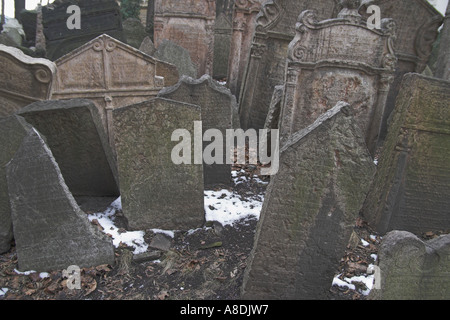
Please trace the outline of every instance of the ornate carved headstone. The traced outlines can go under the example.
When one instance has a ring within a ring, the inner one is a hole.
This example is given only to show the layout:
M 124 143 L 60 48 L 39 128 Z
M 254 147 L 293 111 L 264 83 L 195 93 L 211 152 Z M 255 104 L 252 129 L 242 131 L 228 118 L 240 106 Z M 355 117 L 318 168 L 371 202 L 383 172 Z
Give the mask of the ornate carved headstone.
M 0 44 L 0 117 L 6 117 L 13 114 L 19 109 L 35 101 L 49 99 L 52 82 L 57 69 L 54 63 L 46 59 L 34 58 L 28 56 L 18 49 L 6 46 Z
M 202 126 L 203 130 L 202 135 L 209 129 L 218 129 L 222 134 L 226 138 L 226 129 L 233 129 L 233 118 L 237 117 L 237 104 L 235 98 L 228 89 L 219 85 L 212 80 L 210 76 L 205 75 L 197 80 L 186 77 L 182 77 L 177 85 L 163 89 L 157 96 L 200 106 L 201 110 Z M 211 186 L 219 184 L 229 185 L 231 181 L 231 165 L 227 164 L 225 151 L 224 149 L 222 164 L 214 164 L 210 165 L 204 164 L 204 180 L 205 186 Z M 209 142 L 204 142 L 204 148 L 211 143 Z
M 428 231 L 450 230 L 449 208 L 450 204 L 450 142 L 450 82 L 434 78 L 429 78 L 416 74 L 406 74 L 404 78 L 392 119 L 390 128 L 379 160 L 377 172 L 362 212 L 365 218 L 379 233 L 383 234 L 391 230 L 405 230 L 419 235 Z
M 204 187 L 203 180 L 203 166 L 194 164 L 175 164 L 172 160 L 171 155 L 173 148 L 180 143 L 171 140 L 173 132 L 177 129 L 185 129 L 194 134 L 194 121 L 201 121 L 201 107 L 161 98 L 156 98 L 141 103 L 119 108 L 113 111 L 115 138 L 123 213 L 127 217 L 130 228 L 140 230 L 157 228 L 167 230 L 186 230 L 199 227 L 203 224 L 204 219 L 203 194 Z M 193 146 L 195 141 L 190 140 Z
M 392 231 L 383 237 L 378 256 L 379 264 L 379 280 L 379 288 L 372 289 L 369 299 L 390 300 L 450 300 L 450 235 L 444 235 L 428 241 L 423 241 L 413 234 L 405 231 Z
M 56 100 L 36 102 L 20 110 L 18 114 L 23 117 L 42 134 L 46 137 L 46 141 L 57 162 L 68 187 L 74 196 L 119 196 L 118 179 L 116 164 L 97 109 L 92 100 L 74 99 L 72 100 Z
M 44 31 L 46 41 L 47 57 L 52 60 L 55 60 L 88 42 L 102 34 L 107 34 L 119 40 L 124 40 L 120 8 L 115 0 L 77 0 L 75 4 L 74 1 L 62 1 L 56 2 L 42 8 Z M 81 29 L 71 29 L 67 28 L 67 20 L 70 16 L 67 12 L 67 7 L 74 4 L 80 7 L 81 19 Z
M 250 56 L 247 64 L 239 97 L 241 124 L 244 129 L 252 128 L 263 129 L 274 86 L 283 84 L 288 45 L 295 36 L 295 26 L 299 14 L 305 10 L 316 10 L 318 21 L 335 17 L 337 12 L 336 0 L 307 0 L 303 1 L 293 0 L 269 0 L 262 7 L 256 18 L 256 27 L 250 51 Z
M 198 67 L 198 75 L 208 74 L 212 76 L 213 68 L 214 44 L 214 28 L 216 13 L 215 0 L 196 0 L 192 1 L 182 0 L 155 0 L 154 33 L 154 42 L 157 49 L 164 38 L 172 41 L 186 49 L 190 54 L 192 60 Z
M 158 91 L 164 86 L 164 79 L 157 75 L 157 60 L 134 48 L 104 34 L 96 38 L 61 58 L 55 62 L 58 68 L 56 78 L 53 87 L 52 99 L 58 100 L 62 99 L 85 98 L 94 101 L 99 111 L 104 126 L 109 135 L 110 142 L 112 133 L 111 122 L 111 111 L 115 108 L 147 100 L 156 96 Z
M 21 145 L 23 140 L 33 128 L 22 118 L 14 115 L 9 117 L 0 119 L 0 253 L 7 252 L 10 248 L 10 244 L 13 237 L 13 233 L 11 215 L 11 207 L 9 199 L 7 182 L 6 177 L 6 166 L 11 160 Z
M 360 209 L 368 190 L 375 168 L 365 144 L 364 137 L 352 114 L 352 109 L 346 104 L 341 102 L 318 118 L 315 123 L 294 135 L 289 142 L 282 148 L 280 156 L 280 167 L 277 175 L 273 176 L 267 190 L 255 238 L 255 244 L 245 273 L 242 294 L 243 299 L 325 299 L 329 291 L 332 280 L 347 245 Z
M 285 79 L 286 83 L 280 117 L 280 142 L 281 146 L 287 141 L 292 134 L 308 126 L 320 115 L 332 107 L 339 101 L 346 101 L 355 108 L 356 118 L 366 137 L 366 142 L 370 152 L 374 155 L 376 151 L 384 109 L 390 84 L 393 80 L 396 63 L 396 58 L 393 49 L 393 43 L 395 36 L 395 23 L 390 19 L 382 19 L 380 30 L 369 29 L 358 12 L 359 6 L 354 5 L 343 8 L 336 19 L 318 21 L 314 11 L 304 11 L 299 17 L 296 27 L 296 36 L 289 45 Z
M 103 264 L 114 264 L 114 251 L 112 241 L 89 222 L 85 213 L 81 211 L 67 187 L 56 162 L 51 152 L 38 132 L 32 129 L 7 167 L 7 176 L 8 188 L 11 204 L 13 226 L 19 270 L 51 271 L 57 269 L 66 268 L 71 265 L 77 265 L 81 267 L 90 267 Z

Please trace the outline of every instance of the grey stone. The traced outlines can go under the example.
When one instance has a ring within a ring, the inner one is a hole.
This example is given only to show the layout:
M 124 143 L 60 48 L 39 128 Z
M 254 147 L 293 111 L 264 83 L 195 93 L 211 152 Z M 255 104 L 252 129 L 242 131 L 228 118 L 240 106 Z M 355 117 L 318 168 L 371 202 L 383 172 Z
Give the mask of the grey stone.
M 450 299 L 450 235 L 444 235 L 428 241 L 423 241 L 413 234 L 405 231 L 391 231 L 383 237 L 378 255 L 379 265 L 379 287 L 372 289 L 369 299 L 388 300 L 446 300 Z
M 237 105 L 235 97 L 231 94 L 229 90 L 215 82 L 210 76 L 205 75 L 196 80 L 185 76 L 181 78 L 178 84 L 172 87 L 165 88 L 158 93 L 158 97 L 163 97 L 170 99 L 200 106 L 202 115 L 202 122 L 203 134 L 209 129 L 219 129 L 225 139 L 227 129 L 233 129 L 233 119 L 237 119 Z M 222 164 L 214 164 L 210 165 L 204 164 L 204 180 L 205 186 L 211 186 L 219 184 L 230 185 L 231 181 L 231 165 L 227 164 L 225 151 L 224 149 Z M 207 147 L 211 142 L 203 142 L 203 148 Z
M 228 62 L 230 55 L 230 50 L 232 30 L 232 22 L 226 15 L 222 13 L 216 19 L 214 29 L 214 55 L 213 74 L 214 78 L 218 79 L 222 79 L 227 77 L 228 71 Z
M 146 36 L 140 45 L 139 50 L 147 54 L 148 55 L 153 56 L 156 50 L 156 49 L 151 39 L 147 36 Z
M 9 199 L 7 182 L 6 177 L 6 166 L 11 160 L 21 145 L 23 140 L 28 134 L 32 128 L 24 119 L 18 116 L 11 116 L 6 118 L 0 119 L 0 253 L 7 252 L 10 248 L 10 244 L 13 238 L 13 233 L 11 215 L 11 208 Z
M 90 267 L 103 264 L 114 264 L 114 252 L 112 241 L 93 226 L 78 206 L 65 183 L 58 166 L 51 152 L 40 135 L 36 130 L 32 130 L 24 140 L 21 146 L 7 167 L 7 176 L 8 188 L 11 204 L 13 226 L 19 270 L 51 271 L 57 269 L 66 268 L 71 265 L 77 265 L 81 267 Z
M 17 112 L 46 137 L 49 146 L 60 168 L 67 185 L 74 196 L 119 196 L 117 166 L 96 106 L 91 100 L 74 99 L 70 100 L 52 100 L 33 103 Z
M 267 190 L 255 237 L 255 243 L 245 271 L 242 290 L 242 299 L 326 299 L 334 276 L 339 268 L 339 262 L 345 251 L 375 170 L 375 166 L 365 145 L 364 136 L 354 118 L 352 108 L 347 104 L 341 102 L 321 116 L 310 126 L 296 133 L 281 150 L 279 171 L 271 180 Z
M 197 67 L 192 61 L 189 52 L 184 48 L 169 40 L 164 39 L 158 46 L 156 51 L 154 53 L 154 57 L 160 60 L 168 62 L 176 66 L 179 72 L 180 76 L 185 75 L 193 78 L 197 78 Z
M 381 234 L 394 230 L 402 230 L 411 232 L 418 235 L 428 231 L 450 230 L 449 208 L 450 204 L 450 139 L 450 82 L 435 78 L 431 78 L 416 74 L 406 74 L 404 78 L 400 92 L 397 98 L 397 104 L 391 120 L 390 129 L 379 158 L 377 172 L 363 209 L 362 214 L 368 223 Z
M 135 18 L 129 18 L 124 20 L 122 24 L 123 28 L 123 33 L 127 44 L 135 48 L 139 49 L 143 41 L 149 35 L 146 31 L 144 26 L 139 19 Z
M 172 239 L 168 236 L 165 235 L 161 233 L 156 233 L 152 239 L 149 245 L 150 247 L 164 251 L 168 251 L 171 247 L 172 243 Z
M 450 1 L 449 3 L 446 12 L 444 25 L 441 31 L 440 43 L 439 52 L 437 60 L 436 70 L 435 73 L 436 77 L 448 80 L 450 80 Z
M 202 120 L 200 107 L 162 98 L 157 98 L 137 104 L 115 109 L 113 115 L 118 166 L 123 212 L 128 219 L 129 227 L 136 230 L 152 229 L 175 230 L 186 230 L 199 227 L 204 223 L 203 180 L 203 165 L 173 163 L 171 155 L 173 148 L 181 142 L 171 141 L 174 130 L 179 129 L 187 129 L 192 135 L 194 128 L 194 122 Z M 194 143 L 192 138 L 190 150 L 194 150 Z

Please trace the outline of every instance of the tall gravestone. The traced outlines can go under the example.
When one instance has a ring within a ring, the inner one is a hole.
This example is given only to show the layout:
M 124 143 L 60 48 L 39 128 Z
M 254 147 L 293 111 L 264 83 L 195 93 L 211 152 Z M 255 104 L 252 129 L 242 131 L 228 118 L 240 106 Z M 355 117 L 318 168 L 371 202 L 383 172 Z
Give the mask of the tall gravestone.
M 42 7 L 43 24 L 46 41 L 47 57 L 53 61 L 74 50 L 102 34 L 107 34 L 119 40 L 124 40 L 122 28 L 122 19 L 119 6 L 117 2 L 113 0 L 78 0 L 76 1 L 61 1 Z M 76 4 L 80 9 L 80 17 L 81 29 L 69 29 L 67 26 L 67 21 L 71 15 L 67 13 L 68 6 Z
M 363 216 L 376 230 L 382 234 L 392 230 L 405 230 L 419 235 L 428 231 L 450 230 L 450 214 L 448 209 L 450 205 L 450 164 L 448 160 L 450 156 L 450 82 L 434 78 L 425 77 L 418 74 L 406 74 L 404 78 L 393 115 L 389 131 L 379 160 L 377 172 L 362 212 Z
M 394 48 L 398 61 L 395 72 L 395 76 L 388 95 L 381 130 L 381 139 L 385 140 L 388 128 L 388 119 L 394 109 L 396 98 L 399 91 L 401 82 L 404 74 L 411 72 L 422 73 L 426 66 L 432 52 L 432 47 L 437 37 L 439 28 L 442 23 L 442 15 L 426 0 L 380 0 L 374 3 L 380 7 L 382 18 L 390 18 L 394 20 L 396 24 L 396 38 Z
M 48 145 L 57 161 L 67 185 L 74 196 L 119 196 L 118 177 L 116 163 L 97 109 L 92 100 L 74 99 L 72 100 L 53 100 L 34 103 L 20 110 L 18 114 L 25 118 L 30 124 L 46 137 Z
M 264 125 L 273 90 L 276 85 L 282 85 L 284 81 L 284 75 L 288 46 L 295 35 L 295 26 L 299 14 L 305 10 L 316 10 L 318 20 L 328 19 L 336 16 L 338 10 L 336 0 L 307 0 L 303 1 L 293 0 L 269 0 L 262 7 L 256 18 L 256 25 L 245 73 L 243 77 L 239 98 L 241 125 L 245 129 L 251 128 L 262 129 Z
M 413 234 L 405 231 L 392 231 L 383 237 L 378 256 L 379 278 L 379 287 L 371 290 L 369 299 L 388 300 L 446 300 L 450 299 L 450 235 L 444 235 L 428 241 L 423 241 Z
M 216 17 L 214 28 L 214 55 L 213 74 L 212 74 L 215 79 L 223 79 L 227 77 L 228 69 L 228 62 L 231 55 L 230 49 L 232 29 L 232 23 L 231 18 L 222 13 Z
M 201 108 L 197 106 L 160 98 L 157 98 L 140 103 L 113 110 L 114 126 L 114 133 L 117 156 L 123 211 L 128 220 L 129 227 L 136 230 L 151 229 L 155 228 L 169 230 L 186 230 L 199 227 L 203 224 L 204 217 L 203 196 L 203 166 L 194 164 L 175 164 L 172 160 L 172 150 L 180 143 L 172 140 L 172 135 L 176 129 L 186 129 L 193 137 L 194 131 L 194 121 L 201 121 Z M 187 144 L 193 146 L 194 142 L 192 138 Z M 190 148 L 194 153 L 194 147 Z
M 11 208 L 14 234 L 19 270 L 51 271 L 74 265 L 81 267 L 90 267 L 103 264 L 114 264 L 114 251 L 112 241 L 89 222 L 85 213 L 81 211 L 67 187 L 56 162 L 50 150 L 39 133 L 33 129 L 23 141 L 21 146 L 7 166 L 6 171 Z
M 279 171 L 272 179 L 267 190 L 255 238 L 255 243 L 244 276 L 242 295 L 243 299 L 326 299 L 334 275 L 339 267 L 339 262 L 347 245 L 360 209 L 368 190 L 375 168 L 365 144 L 365 140 L 348 104 L 341 102 L 321 116 L 310 126 L 296 133 L 281 150 Z
M 156 96 L 158 91 L 164 86 L 164 79 L 157 74 L 157 60 L 132 47 L 125 44 L 107 35 L 103 34 L 75 50 L 55 61 L 58 69 L 52 90 L 52 99 L 56 100 L 63 99 L 84 98 L 92 100 L 96 105 L 102 118 L 102 122 L 109 137 L 112 142 L 111 113 L 113 109 L 130 104 L 141 102 Z
M 450 2 L 448 3 L 446 12 L 445 16 L 445 20 L 443 28 L 441 31 L 441 35 L 439 53 L 437 59 L 437 64 L 435 74 L 436 77 L 445 79 L 450 81 Z
M 7 117 L 15 113 L 18 109 L 36 101 L 48 99 L 51 91 L 52 82 L 56 72 L 56 66 L 50 61 L 46 59 L 34 58 L 28 56 L 18 49 L 6 46 L 0 44 L 0 117 Z
M 296 35 L 288 47 L 285 77 L 285 87 L 280 117 L 280 144 L 283 145 L 291 135 L 313 123 L 317 117 L 332 107 L 339 101 L 346 101 L 355 108 L 356 118 L 366 137 L 366 143 L 373 156 L 377 147 L 386 100 L 393 77 L 397 59 L 393 50 L 395 35 L 395 23 L 390 19 L 383 19 L 379 30 L 369 28 L 359 13 L 360 8 L 356 1 L 344 7 L 335 19 L 319 21 L 314 11 L 307 10 L 301 13 L 296 24 Z
M 6 177 L 6 167 L 13 157 L 21 145 L 23 140 L 33 128 L 22 118 L 14 115 L 9 117 L 0 119 L 0 200 L 0 253 L 6 252 L 10 249 L 10 245 L 13 238 L 13 233 L 11 215 L 11 207 L 9 199 L 7 182 Z
M 165 88 L 157 96 L 200 106 L 201 107 L 203 135 L 208 129 L 216 129 L 220 131 L 225 139 L 227 129 L 233 129 L 234 118 L 237 118 L 237 104 L 235 98 L 228 89 L 219 85 L 212 80 L 210 76 L 206 75 L 197 80 L 186 77 L 182 77 L 176 86 Z M 218 184 L 230 185 L 231 179 L 231 165 L 227 163 L 225 150 L 223 150 L 222 164 L 204 164 L 204 180 L 205 186 L 212 186 Z M 204 149 L 212 142 L 204 142 Z
M 198 67 L 197 72 L 200 76 L 204 74 L 212 75 L 213 69 L 214 43 L 214 28 L 216 13 L 215 0 L 155 0 L 154 31 L 154 42 L 157 49 L 164 38 L 172 41 L 184 48 L 189 52 L 192 60 Z

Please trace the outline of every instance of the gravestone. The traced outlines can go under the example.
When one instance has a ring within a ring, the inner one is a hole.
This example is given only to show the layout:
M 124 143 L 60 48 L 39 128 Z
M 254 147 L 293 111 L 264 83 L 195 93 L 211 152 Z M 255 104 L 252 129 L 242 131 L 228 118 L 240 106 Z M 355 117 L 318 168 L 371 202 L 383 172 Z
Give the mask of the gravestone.
M 396 24 L 396 38 L 394 48 L 398 61 L 395 73 L 394 81 L 391 86 L 388 96 L 381 130 L 381 138 L 383 141 L 386 137 L 388 126 L 388 120 L 394 108 L 397 94 L 404 74 L 411 72 L 422 73 L 426 66 L 432 52 L 432 47 L 438 35 L 438 29 L 442 22 L 442 15 L 426 0 L 380 0 L 374 3 L 380 7 L 382 18 L 390 18 L 394 20 Z
M 214 28 L 216 13 L 215 0 L 155 0 L 154 29 L 154 42 L 157 49 L 164 39 L 170 40 L 184 48 L 188 51 L 193 62 L 198 67 L 197 72 L 199 76 L 206 74 L 212 75 L 213 69 L 214 43 Z
M 148 36 L 144 38 L 139 48 L 139 50 L 145 53 L 150 56 L 153 56 L 156 50 L 153 43 L 151 39 Z
M 135 18 L 128 18 L 122 22 L 123 28 L 123 34 L 127 44 L 135 48 L 139 48 L 142 42 L 149 35 L 146 31 L 144 26 L 139 19 Z
M 136 230 L 151 229 L 176 230 L 186 230 L 199 227 L 203 224 L 204 217 L 203 196 L 203 166 L 194 164 L 175 164 L 172 160 L 171 154 L 174 147 L 180 143 L 172 140 L 172 135 L 176 129 L 186 129 L 193 135 L 194 121 L 201 121 L 201 107 L 161 98 L 158 98 L 113 110 L 115 144 L 117 152 L 117 157 L 123 213 L 127 217 L 130 228 Z
M 370 181 L 375 171 L 375 166 L 365 145 L 364 136 L 352 114 L 353 110 L 348 104 L 341 102 L 321 116 L 310 126 L 296 133 L 281 150 L 279 171 L 271 180 L 267 190 L 255 238 L 255 244 L 245 271 L 241 298 L 258 300 L 285 299 L 325 299 L 330 288 L 333 276 L 339 268 L 339 262 L 346 248 L 360 209 L 368 190 Z
M 450 235 L 444 235 L 427 241 L 423 241 L 413 234 L 405 231 L 392 231 L 383 237 L 378 256 L 379 263 L 380 281 L 378 289 L 372 289 L 369 298 L 381 300 L 446 300 L 450 299 Z
M 11 208 L 9 199 L 7 182 L 6 177 L 6 165 L 10 162 L 14 155 L 21 145 L 22 141 L 28 134 L 32 128 L 23 118 L 14 115 L 6 118 L 0 118 L 0 198 L 0 253 L 6 252 L 10 249 L 10 245 L 13 238 L 13 233 L 11 215 Z
M 439 52 L 437 59 L 437 64 L 435 74 L 436 77 L 441 78 L 446 80 L 450 80 L 450 2 L 448 3 L 446 12 L 444 25 L 442 31 L 441 29 L 441 34 Z
M 74 1 L 61 1 L 42 7 L 43 23 L 46 41 L 47 57 L 53 61 L 72 51 L 104 33 L 120 40 L 124 40 L 122 28 L 122 20 L 119 6 L 115 0 L 79 0 L 74 3 Z M 67 12 L 67 7 L 73 4 L 79 6 L 81 15 L 80 19 L 81 23 L 81 29 L 69 29 L 67 26 L 67 21 L 70 16 Z
M 119 196 L 117 167 L 97 109 L 92 100 L 74 99 L 72 100 L 56 100 L 36 102 L 20 110 L 18 114 L 45 136 L 48 145 L 58 164 L 67 185 L 74 196 Z
M 155 58 L 149 56 L 134 48 L 107 35 L 103 34 L 61 58 L 55 62 L 58 69 L 52 90 L 52 99 L 57 100 L 63 99 L 84 98 L 92 100 L 98 108 L 104 126 L 109 138 L 112 147 L 111 113 L 113 109 L 123 106 L 144 101 L 156 96 L 158 91 L 164 86 L 164 79 L 157 74 L 157 62 Z
M 305 10 L 316 10 L 318 21 L 335 17 L 338 12 L 336 0 L 307 0 L 303 1 L 293 0 L 269 0 L 262 7 L 256 18 L 256 26 L 250 50 L 250 55 L 243 76 L 239 99 L 241 124 L 244 129 L 252 128 L 257 129 L 263 129 L 273 91 L 276 85 L 282 85 L 284 81 L 284 75 L 288 46 L 295 36 L 295 27 L 299 14 Z
M 401 89 L 397 98 L 397 102 L 386 141 L 379 159 L 377 172 L 362 212 L 367 222 L 381 234 L 394 230 L 405 230 L 418 235 L 428 231 L 450 230 L 450 214 L 448 209 L 450 205 L 450 164 L 448 160 L 450 156 L 450 82 L 434 78 L 430 78 L 416 74 L 408 74 L 404 76 Z
M 184 48 L 169 40 L 163 39 L 154 53 L 154 57 L 162 61 L 167 62 L 176 66 L 178 70 L 180 76 L 185 75 L 193 78 L 197 78 L 197 67 L 192 61 L 189 52 Z
M 51 152 L 40 135 L 36 130 L 32 130 L 24 140 L 20 148 L 6 168 L 9 194 L 11 202 L 11 208 L 14 234 L 19 270 L 50 271 L 65 268 L 71 265 L 77 265 L 81 267 L 90 267 L 105 264 L 114 264 L 114 251 L 112 241 L 89 222 L 85 213 L 81 211 L 67 187 L 56 162 Z
M 177 85 L 163 89 L 157 96 L 196 105 L 201 107 L 203 135 L 208 129 L 217 129 L 221 132 L 223 137 L 226 137 L 226 129 L 233 129 L 233 118 L 237 119 L 237 104 L 235 98 L 229 90 L 215 82 L 207 75 L 205 75 L 197 80 L 186 77 L 182 77 Z M 231 179 L 231 165 L 227 164 L 225 148 L 223 154 L 222 164 L 211 164 L 213 165 L 204 164 L 204 182 L 205 186 L 212 186 L 218 184 L 230 185 Z M 203 142 L 203 149 L 204 149 L 212 142 Z
M 231 19 L 222 13 L 216 19 L 214 27 L 214 53 L 213 76 L 216 79 L 223 79 L 227 77 L 228 69 L 228 63 L 230 55 L 230 49 L 232 29 L 232 24 Z
M 319 21 L 314 11 L 305 11 L 300 14 L 296 27 L 296 35 L 288 47 L 285 77 L 285 87 L 280 117 L 280 146 L 284 144 L 291 135 L 313 123 L 317 117 L 332 107 L 339 101 L 346 101 L 354 107 L 356 119 L 366 137 L 366 143 L 372 155 L 376 152 L 386 100 L 393 77 L 397 58 L 393 50 L 395 35 L 395 23 L 390 19 L 381 20 L 381 30 L 368 28 L 358 11 L 359 7 L 344 7 L 335 19 Z
M 20 50 L 15 48 L 0 45 L 0 117 L 7 117 L 13 114 L 19 109 L 35 101 L 49 99 L 52 82 L 56 72 L 56 65 L 47 59 L 33 58 L 26 55 Z
M 233 9 L 231 42 L 230 47 L 230 54 L 228 62 L 228 69 L 227 84 L 233 94 L 239 97 L 240 90 L 244 73 L 249 57 L 252 40 L 256 25 L 256 17 L 260 10 L 262 4 L 268 0 L 241 0 L 235 2 Z

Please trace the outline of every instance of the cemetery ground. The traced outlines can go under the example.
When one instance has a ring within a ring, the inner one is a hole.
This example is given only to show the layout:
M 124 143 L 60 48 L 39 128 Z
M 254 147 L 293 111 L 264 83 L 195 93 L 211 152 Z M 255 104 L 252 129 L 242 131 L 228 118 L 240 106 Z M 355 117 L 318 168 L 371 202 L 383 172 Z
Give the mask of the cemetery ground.
M 206 222 L 202 228 L 186 231 L 166 231 L 154 229 L 143 232 L 127 232 L 124 228 L 124 217 L 114 198 L 89 200 L 83 199 L 80 205 L 89 216 L 91 222 L 115 239 L 115 264 L 81 269 L 81 289 L 69 289 L 67 283 L 69 279 L 63 275 L 63 270 L 57 270 L 47 273 L 18 271 L 17 258 L 14 245 L 10 251 L 0 256 L 0 300 L 235 300 L 239 299 L 244 271 L 253 246 L 255 232 L 265 191 L 270 178 L 258 175 L 260 168 L 256 166 L 233 166 L 233 184 L 227 189 L 220 185 L 214 190 L 205 191 L 205 205 L 206 217 L 214 218 L 214 211 L 223 209 L 221 205 L 228 206 L 226 214 L 220 217 L 220 213 L 215 217 L 222 222 Z M 355 223 L 354 233 L 348 247 L 341 260 L 340 269 L 334 280 L 330 279 L 329 300 L 365 300 L 374 282 L 373 275 L 368 274 L 368 267 L 375 263 L 379 245 L 381 240 L 367 225 L 364 221 L 358 219 Z M 247 208 L 250 214 L 244 214 L 239 218 L 239 206 Z M 425 234 L 425 238 L 435 237 L 435 234 Z M 115 225 L 109 226 L 104 222 L 108 220 Z M 149 245 L 161 248 L 167 246 L 163 251 Z

